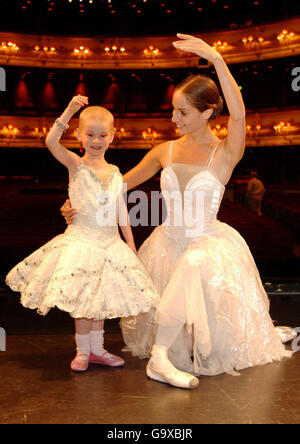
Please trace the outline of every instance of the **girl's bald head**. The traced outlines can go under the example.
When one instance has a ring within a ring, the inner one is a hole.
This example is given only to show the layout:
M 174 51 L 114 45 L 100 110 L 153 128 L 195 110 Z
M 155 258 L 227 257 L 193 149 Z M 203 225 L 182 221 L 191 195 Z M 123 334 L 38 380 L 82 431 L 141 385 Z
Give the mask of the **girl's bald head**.
M 98 106 L 91 106 L 86 108 L 81 112 L 81 113 L 79 117 L 79 129 L 80 129 L 85 125 L 87 121 L 104 122 L 108 123 L 112 131 L 114 127 L 114 118 L 111 112 L 109 111 L 105 108 Z

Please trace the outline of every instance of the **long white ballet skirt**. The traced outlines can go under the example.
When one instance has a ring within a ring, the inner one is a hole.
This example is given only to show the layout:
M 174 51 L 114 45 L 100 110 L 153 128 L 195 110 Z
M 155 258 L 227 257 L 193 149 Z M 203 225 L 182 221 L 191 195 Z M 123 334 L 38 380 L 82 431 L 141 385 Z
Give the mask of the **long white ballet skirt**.
M 247 244 L 237 231 L 216 219 L 224 193 L 225 187 L 217 178 L 210 167 L 216 148 L 213 152 L 207 166 L 203 168 L 184 164 L 172 164 L 172 144 L 171 142 L 168 166 L 161 173 L 161 193 L 168 196 L 175 191 L 174 198 L 171 202 L 165 199 L 168 217 L 164 223 L 155 229 L 139 250 L 139 257 L 147 268 L 161 296 L 161 300 L 157 309 L 136 317 L 122 320 L 121 324 L 123 335 L 127 348 L 133 355 L 142 358 L 148 357 L 154 341 L 155 331 L 155 324 L 167 327 L 184 326 L 169 352 L 170 360 L 178 369 L 199 375 L 215 375 L 225 372 L 232 373 L 245 368 L 268 363 L 292 355 L 284 347 L 269 315 L 269 300 L 263 287 L 259 273 Z M 195 223 L 198 229 L 193 234 L 191 220 L 179 227 L 174 223 L 176 212 L 184 204 L 184 213 L 196 214 L 197 206 L 202 209 Z M 185 191 L 185 201 L 182 202 L 182 191 Z
M 118 216 L 117 204 L 122 186 L 122 176 L 116 166 L 112 166 L 112 171 L 105 184 L 86 164 L 81 163 L 69 186 L 69 196 L 73 207 L 77 209 L 75 221 L 65 231 L 34 252 L 11 270 L 6 278 L 6 283 L 13 290 L 21 293 L 21 302 L 24 307 L 37 310 L 39 314 L 46 315 L 53 306 L 67 312 L 74 318 L 87 318 L 95 320 L 132 316 L 148 311 L 157 304 L 159 296 L 146 269 L 134 253 L 120 237 L 117 220 Z

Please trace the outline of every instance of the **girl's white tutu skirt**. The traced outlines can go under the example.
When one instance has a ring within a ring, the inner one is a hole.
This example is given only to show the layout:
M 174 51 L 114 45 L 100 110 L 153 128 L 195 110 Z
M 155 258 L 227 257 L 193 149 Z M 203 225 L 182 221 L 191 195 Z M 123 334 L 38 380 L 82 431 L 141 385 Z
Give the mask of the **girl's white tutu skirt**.
M 67 312 L 74 318 L 86 318 L 96 320 L 133 316 L 149 311 L 153 306 L 157 306 L 159 296 L 147 271 L 131 249 L 120 238 L 117 228 L 105 239 L 83 234 L 76 226 L 69 226 L 64 234 L 59 235 L 37 250 L 13 268 L 6 277 L 6 283 L 13 290 L 21 293 L 21 302 L 24 307 L 37 310 L 39 314 L 46 315 L 50 309 L 55 307 Z

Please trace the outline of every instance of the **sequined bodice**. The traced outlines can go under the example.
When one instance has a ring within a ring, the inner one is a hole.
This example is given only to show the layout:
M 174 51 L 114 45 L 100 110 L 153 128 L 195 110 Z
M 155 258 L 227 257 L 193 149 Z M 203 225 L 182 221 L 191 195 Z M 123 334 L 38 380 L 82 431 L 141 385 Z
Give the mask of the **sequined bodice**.
M 122 177 L 117 167 L 113 166 L 112 171 L 105 183 L 101 181 L 99 177 L 88 167 L 82 162 L 72 179 L 69 185 L 69 195 L 72 207 L 76 208 L 77 212 L 75 219 L 68 229 L 74 229 L 81 231 L 84 235 L 93 237 L 96 239 L 107 239 L 118 235 L 117 212 L 117 204 L 118 198 L 122 185 Z M 101 222 L 105 217 L 109 218 L 104 226 Z
M 193 240 L 198 238 L 202 235 L 212 231 L 214 224 L 217 220 L 217 216 L 225 191 L 225 186 L 217 179 L 209 168 L 217 146 L 212 154 L 208 165 L 203 167 L 199 166 L 175 163 L 170 162 L 162 172 L 161 177 L 161 189 L 164 196 L 167 212 L 167 218 L 163 225 L 169 234 L 177 239 Z M 182 219 L 180 214 L 182 212 Z

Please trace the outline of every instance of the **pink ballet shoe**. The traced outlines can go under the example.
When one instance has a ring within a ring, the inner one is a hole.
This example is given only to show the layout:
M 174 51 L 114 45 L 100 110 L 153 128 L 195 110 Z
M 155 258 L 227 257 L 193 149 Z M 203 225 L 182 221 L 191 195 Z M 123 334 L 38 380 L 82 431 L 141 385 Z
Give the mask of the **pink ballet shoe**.
M 80 372 L 84 372 L 88 370 L 89 364 L 89 356 L 84 354 L 79 354 L 81 355 L 76 355 L 75 359 L 71 362 L 71 368 L 73 371 Z
M 90 354 L 89 363 L 96 364 L 104 365 L 112 367 L 119 367 L 124 366 L 125 362 L 123 359 L 117 356 L 111 354 L 107 352 L 106 351 L 103 355 L 99 356 L 92 353 Z

